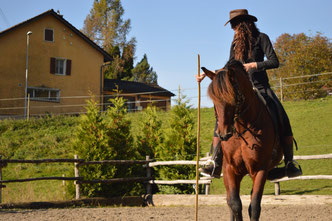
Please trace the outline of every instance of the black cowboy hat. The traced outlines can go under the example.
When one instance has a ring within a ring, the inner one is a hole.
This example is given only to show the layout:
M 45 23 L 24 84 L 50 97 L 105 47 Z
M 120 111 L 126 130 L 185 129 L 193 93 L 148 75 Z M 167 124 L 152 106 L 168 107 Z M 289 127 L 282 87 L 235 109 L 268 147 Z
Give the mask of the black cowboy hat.
M 225 26 L 230 22 L 235 19 L 239 19 L 239 18 L 252 20 L 252 21 L 256 22 L 257 20 L 258 19 L 254 16 L 248 14 L 248 10 L 246 9 L 238 9 L 230 11 L 230 18 L 225 24 Z

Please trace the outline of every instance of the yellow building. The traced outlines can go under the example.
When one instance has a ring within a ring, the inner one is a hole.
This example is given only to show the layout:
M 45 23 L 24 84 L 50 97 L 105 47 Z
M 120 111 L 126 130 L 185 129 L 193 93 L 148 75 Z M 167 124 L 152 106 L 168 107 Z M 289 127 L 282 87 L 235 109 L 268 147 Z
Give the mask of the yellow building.
M 103 91 L 102 85 L 103 79 L 101 73 L 101 68 L 104 63 L 111 60 L 111 56 L 63 18 L 63 17 L 52 10 L 46 12 L 1 32 L 0 35 L 0 115 L 9 115 L 24 116 L 26 112 L 35 115 L 69 113 L 77 113 L 85 111 L 84 106 L 91 93 L 99 99 Z M 30 96 L 29 109 L 28 104 L 25 100 L 25 93 L 26 89 Z M 26 88 L 26 72 L 27 58 L 28 56 L 28 79 Z M 29 47 L 27 47 L 27 40 L 29 37 Z M 31 36 L 27 32 L 32 32 Z

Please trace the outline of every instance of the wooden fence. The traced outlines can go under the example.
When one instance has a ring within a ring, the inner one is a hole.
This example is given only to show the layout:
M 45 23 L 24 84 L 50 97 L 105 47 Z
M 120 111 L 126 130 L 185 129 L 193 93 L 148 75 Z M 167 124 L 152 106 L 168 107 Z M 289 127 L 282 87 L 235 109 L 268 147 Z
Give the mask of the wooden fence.
M 196 165 L 196 161 L 171 161 L 155 162 L 147 156 L 145 160 L 115 160 L 93 161 L 86 161 L 83 159 L 79 159 L 76 154 L 73 159 L 52 159 L 30 160 L 26 160 L 4 159 L 0 156 L 0 204 L 2 197 L 2 188 L 7 187 L 3 184 L 9 183 L 20 182 L 26 182 L 44 180 L 67 180 L 74 181 L 75 186 L 76 190 L 76 194 L 75 198 L 80 199 L 81 195 L 80 190 L 80 186 L 85 183 L 109 183 L 132 182 L 141 182 L 146 183 L 146 191 L 147 195 L 152 195 L 152 184 L 163 184 L 167 185 L 180 184 L 194 184 L 197 182 L 194 180 L 155 180 L 152 176 L 152 168 L 157 166 L 166 165 Z M 2 168 L 7 166 L 8 163 L 26 163 L 30 164 L 53 163 L 74 163 L 74 167 L 75 177 L 46 177 L 30 178 L 10 180 L 2 180 Z M 100 164 L 123 165 L 129 165 L 140 164 L 146 168 L 146 177 L 137 177 L 117 178 L 100 180 L 85 180 L 84 177 L 81 177 L 79 171 L 79 167 L 93 164 Z M 205 185 L 205 193 L 208 194 L 211 181 L 203 178 L 199 180 L 199 185 Z M 199 164 L 201 165 L 205 163 L 205 161 L 200 161 Z
M 26 182 L 42 180 L 67 180 L 74 181 L 76 188 L 76 199 L 80 199 L 80 185 L 86 183 L 108 183 L 131 182 L 141 182 L 146 183 L 146 194 L 151 196 L 152 192 L 151 184 L 158 184 L 170 185 L 179 184 L 195 184 L 197 180 L 155 180 L 152 176 L 152 169 L 153 167 L 169 165 L 196 165 L 196 161 L 155 161 L 146 156 L 146 160 L 115 160 L 93 161 L 86 161 L 83 159 L 79 159 L 77 155 L 75 155 L 74 159 L 53 159 L 31 160 L 0 159 L 0 202 L 1 204 L 2 192 L 2 188 L 7 187 L 3 184 L 17 182 Z M 48 177 L 30 178 L 11 180 L 2 180 L 2 168 L 7 166 L 8 163 L 29 163 L 33 164 L 48 163 L 74 163 L 75 177 Z M 146 177 L 112 178 L 114 179 L 98 180 L 85 180 L 84 177 L 80 177 L 79 170 L 80 166 L 90 165 L 92 164 L 100 164 L 123 165 L 127 165 L 140 164 L 146 168 Z M 306 176 L 302 176 L 291 178 L 286 178 L 270 181 L 275 183 L 275 195 L 280 195 L 280 182 L 295 180 L 304 180 L 323 179 L 332 180 L 332 175 L 310 175 Z M 327 154 L 323 155 L 299 156 L 294 156 L 294 160 L 304 160 L 327 159 L 332 159 L 332 154 Z M 200 178 L 199 184 L 205 186 L 205 194 L 208 196 L 211 182 L 211 179 Z M 205 163 L 207 158 L 202 158 L 199 162 L 200 166 Z
M 332 180 L 332 175 L 309 175 L 305 176 L 300 176 L 292 178 L 288 178 L 286 177 L 279 179 L 277 179 L 270 182 L 276 183 L 275 184 L 275 195 L 280 195 L 280 182 L 295 180 L 310 180 L 321 179 Z M 326 154 L 324 155 L 316 155 L 298 156 L 294 156 L 294 160 L 308 160 L 327 159 L 332 159 L 332 154 Z

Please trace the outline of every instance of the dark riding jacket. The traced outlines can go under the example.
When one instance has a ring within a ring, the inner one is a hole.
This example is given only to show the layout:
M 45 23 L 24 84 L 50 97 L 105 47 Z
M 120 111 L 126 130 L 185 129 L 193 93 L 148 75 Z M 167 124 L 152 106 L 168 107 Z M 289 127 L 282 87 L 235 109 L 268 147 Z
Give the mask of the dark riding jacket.
M 274 50 L 271 42 L 268 36 L 264 33 L 260 33 L 255 40 L 254 46 L 253 46 L 251 58 L 247 58 L 244 63 L 257 62 L 257 69 L 250 71 L 251 80 L 255 86 L 259 89 L 269 87 L 269 82 L 266 70 L 280 67 L 279 66 L 279 61 Z M 232 44 L 230 52 L 230 56 L 229 61 L 234 60 L 235 58 L 234 48 L 234 44 Z M 263 58 L 266 57 L 266 60 Z

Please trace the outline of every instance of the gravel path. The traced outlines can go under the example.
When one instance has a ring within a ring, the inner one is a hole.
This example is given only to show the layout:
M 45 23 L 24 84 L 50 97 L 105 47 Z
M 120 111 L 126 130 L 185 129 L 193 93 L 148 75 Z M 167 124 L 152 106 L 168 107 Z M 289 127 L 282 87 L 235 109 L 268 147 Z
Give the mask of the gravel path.
M 111 221 L 115 220 L 132 221 L 159 220 L 163 221 L 182 220 L 195 220 L 195 208 L 191 206 L 177 206 L 175 207 L 129 207 L 107 208 L 84 208 L 62 209 L 25 210 L 6 210 L 0 212 L 0 220 L 9 221 L 74 221 L 78 220 L 83 221 L 92 221 L 96 220 L 101 221 Z M 275 220 L 282 221 L 298 221 L 306 220 L 332 221 L 332 205 L 313 205 L 307 206 L 303 205 L 291 206 L 267 205 L 262 207 L 261 220 L 271 221 Z M 203 206 L 199 207 L 199 220 L 229 220 L 229 211 L 227 206 L 223 205 L 224 206 Z M 244 220 L 249 220 L 247 212 L 247 207 L 244 207 L 243 212 Z
M 195 195 L 154 195 L 153 200 L 155 206 L 141 207 L 105 207 L 83 208 L 81 207 L 60 209 L 0 209 L 0 221 L 74 221 L 78 220 L 83 221 L 116 221 L 157 220 L 166 221 L 181 220 L 179 221 L 195 220 Z M 261 218 L 261 220 L 272 221 L 305 221 L 309 220 L 332 221 L 332 196 L 306 195 L 298 195 L 296 196 L 263 196 Z M 229 220 L 229 210 L 226 204 L 225 195 L 211 195 L 207 196 L 199 196 L 199 221 L 206 220 Z M 249 220 L 248 214 L 249 196 L 241 196 L 243 207 L 243 212 L 244 220 Z

